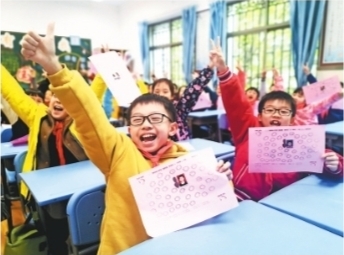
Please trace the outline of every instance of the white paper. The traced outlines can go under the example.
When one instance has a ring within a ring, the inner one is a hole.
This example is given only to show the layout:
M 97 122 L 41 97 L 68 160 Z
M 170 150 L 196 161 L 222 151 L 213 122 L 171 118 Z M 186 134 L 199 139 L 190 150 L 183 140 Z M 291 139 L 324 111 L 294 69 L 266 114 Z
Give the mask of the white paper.
M 149 236 L 155 237 L 176 231 L 193 225 L 206 220 L 238 206 L 237 200 L 232 187 L 230 185 L 226 175 L 216 172 L 217 161 L 211 148 L 188 154 L 167 163 L 154 168 L 144 173 L 128 178 L 146 231 Z M 183 184 L 182 179 L 187 181 Z
M 125 63 L 122 58 L 120 58 L 116 52 L 111 51 L 109 52 L 95 55 L 88 57 L 98 72 L 102 77 L 111 92 L 113 96 L 117 101 L 119 105 L 130 105 L 131 102 L 139 96 L 141 95 L 140 91 L 135 82 L 131 74 L 127 68 Z

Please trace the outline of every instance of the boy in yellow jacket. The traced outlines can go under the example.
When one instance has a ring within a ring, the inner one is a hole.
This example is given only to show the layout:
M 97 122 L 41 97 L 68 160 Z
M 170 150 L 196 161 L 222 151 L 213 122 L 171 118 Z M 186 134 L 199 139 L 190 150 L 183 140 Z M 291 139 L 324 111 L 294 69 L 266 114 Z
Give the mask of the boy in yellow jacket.
M 74 120 L 79 139 L 92 162 L 102 171 L 105 176 L 107 185 L 105 197 L 106 208 L 104 214 L 101 229 L 101 241 L 98 254 L 103 255 L 115 254 L 144 241 L 149 238 L 144 229 L 137 206 L 129 185 L 128 178 L 148 170 L 154 166 L 183 155 L 188 151 L 168 139 L 177 132 L 176 114 L 173 106 L 170 101 L 157 95 L 145 94 L 134 100 L 128 110 L 129 130 L 132 140 L 126 135 L 117 131 L 108 121 L 104 112 L 96 97 L 79 73 L 71 71 L 59 63 L 55 54 L 54 33 L 54 24 L 48 26 L 47 34 L 44 38 L 33 31 L 24 36 L 22 43 L 22 55 L 26 58 L 38 63 L 47 71 L 53 93 L 57 96 Z M 230 173 L 229 164 L 221 162 L 218 168 L 219 172 Z

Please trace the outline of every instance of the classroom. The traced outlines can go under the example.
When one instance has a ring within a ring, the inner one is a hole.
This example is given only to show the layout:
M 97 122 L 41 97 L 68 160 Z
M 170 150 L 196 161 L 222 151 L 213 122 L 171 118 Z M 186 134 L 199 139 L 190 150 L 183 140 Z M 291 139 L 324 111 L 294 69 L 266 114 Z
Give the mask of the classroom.
M 95 0 L 56 1 L 52 0 L 8 0 L 1 3 L 1 255 L 148 255 L 219 254 L 255 255 L 344 254 L 343 228 L 343 84 L 344 78 L 343 55 L 343 2 L 332 0 Z

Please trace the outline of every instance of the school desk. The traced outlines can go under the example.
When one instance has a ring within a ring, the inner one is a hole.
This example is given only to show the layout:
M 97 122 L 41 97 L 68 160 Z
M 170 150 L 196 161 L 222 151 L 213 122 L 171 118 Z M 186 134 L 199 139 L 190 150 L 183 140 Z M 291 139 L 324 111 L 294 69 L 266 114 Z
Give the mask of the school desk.
M 343 236 L 343 179 L 338 180 L 322 177 L 315 175 L 311 175 L 281 190 L 274 193 L 258 202 L 260 203 L 305 221 L 340 236 Z
M 7 142 L 5 143 L 1 143 L 1 159 L 12 158 L 16 156 L 18 154 L 24 151 L 27 151 L 28 147 L 28 145 L 19 145 L 13 146 L 11 142 Z
M 69 199 L 71 195 L 78 191 L 84 190 L 98 185 L 105 184 L 105 180 L 104 176 L 101 172 L 91 161 L 88 160 L 71 164 L 43 169 L 26 173 L 20 173 L 19 176 L 29 188 L 38 205 L 42 206 L 62 201 Z
M 333 146 L 341 148 L 343 151 L 343 130 L 344 126 L 343 121 L 339 121 L 341 122 L 337 122 L 325 125 L 326 139 L 327 144 L 331 149 Z
M 218 117 L 224 114 L 225 114 L 225 110 L 221 109 L 219 110 L 208 110 L 200 112 L 190 112 L 188 116 L 188 123 L 190 130 L 192 130 L 192 126 L 195 125 L 199 126 L 216 124 L 217 126 L 218 140 L 221 144 L 222 142 L 222 136 L 220 126 L 218 122 Z
M 155 238 L 151 239 L 119 253 L 118 255 L 169 255 L 173 254 L 178 255 L 184 254 L 201 255 L 207 254 L 216 255 L 232 254 L 239 255 L 302 255 L 306 254 L 319 255 L 329 254 L 334 255 L 339 255 L 343 253 L 343 238 L 323 230 L 305 222 L 255 202 L 251 201 L 242 201 L 238 207 L 195 226 Z

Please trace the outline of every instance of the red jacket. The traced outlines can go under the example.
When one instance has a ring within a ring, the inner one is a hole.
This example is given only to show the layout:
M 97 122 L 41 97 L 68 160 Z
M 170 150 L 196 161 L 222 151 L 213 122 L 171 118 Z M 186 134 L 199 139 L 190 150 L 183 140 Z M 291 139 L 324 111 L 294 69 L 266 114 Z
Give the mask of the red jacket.
M 251 199 L 257 201 L 282 188 L 308 175 L 307 174 L 298 172 L 292 173 L 248 173 L 248 131 L 250 127 L 259 127 L 261 125 L 257 118 L 253 115 L 252 107 L 246 98 L 244 90 L 236 75 L 227 70 L 226 72 L 218 74 L 220 82 L 220 87 L 224 106 L 227 116 L 236 150 L 235 163 L 232 170 L 234 178 L 233 180 L 236 194 L 239 200 Z M 324 174 L 343 176 L 343 167 L 342 162 L 343 158 L 340 156 L 340 163 L 339 170 L 335 173 L 331 172 L 324 167 Z

